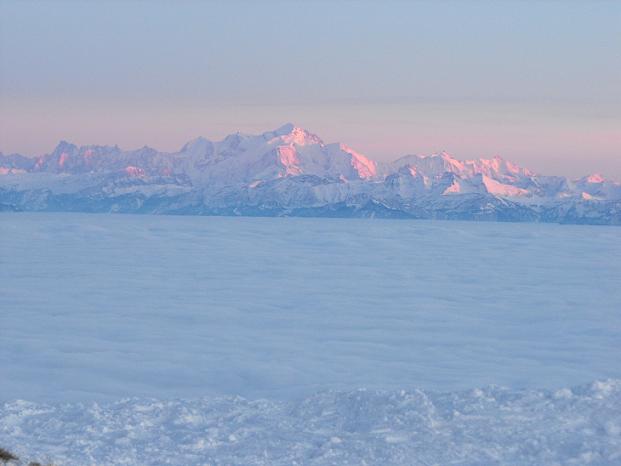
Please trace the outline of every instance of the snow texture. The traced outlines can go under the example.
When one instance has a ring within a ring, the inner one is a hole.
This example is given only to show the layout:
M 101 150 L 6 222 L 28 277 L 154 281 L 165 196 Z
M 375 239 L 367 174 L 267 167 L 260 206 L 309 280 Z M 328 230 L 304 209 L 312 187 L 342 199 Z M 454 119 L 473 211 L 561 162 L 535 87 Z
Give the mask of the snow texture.
M 340 392 L 322 392 L 298 401 L 287 402 L 262 400 L 252 401 L 237 397 L 182 400 L 128 399 L 111 403 L 74 403 L 50 405 L 17 401 L 0 406 L 0 441 L 24 458 L 50 459 L 58 465 L 160 465 L 224 464 L 263 465 L 362 465 L 366 464 L 391 465 L 613 465 L 621 463 L 621 380 L 607 380 L 568 389 L 519 391 L 493 387 L 458 392 L 438 393 L 416 390 L 392 392 L 363 390 Z
M 613 227 L 361 219 L 256 218 L 22 213 L 0 215 L 0 403 L 0 444 L 29 459 L 53 460 L 55 464 L 499 464 L 619 464 L 621 460 L 621 338 L 621 230 Z

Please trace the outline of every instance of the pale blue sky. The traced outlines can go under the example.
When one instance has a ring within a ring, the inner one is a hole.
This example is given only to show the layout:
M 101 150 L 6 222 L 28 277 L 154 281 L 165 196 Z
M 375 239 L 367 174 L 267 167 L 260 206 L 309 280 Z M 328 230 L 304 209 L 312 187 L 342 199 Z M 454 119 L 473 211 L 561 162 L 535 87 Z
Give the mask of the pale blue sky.
M 0 151 L 36 154 L 51 151 L 60 138 L 80 143 L 110 143 L 132 148 L 147 144 L 163 150 L 174 150 L 196 135 L 219 138 L 233 131 L 260 132 L 290 121 L 311 130 L 330 142 L 339 140 L 372 157 L 387 160 L 406 153 L 428 153 L 445 149 L 461 159 L 499 154 L 545 173 L 579 174 L 598 171 L 615 178 L 621 177 L 621 1 L 592 1 L 278 2 L 222 2 L 20 1 L 0 0 Z

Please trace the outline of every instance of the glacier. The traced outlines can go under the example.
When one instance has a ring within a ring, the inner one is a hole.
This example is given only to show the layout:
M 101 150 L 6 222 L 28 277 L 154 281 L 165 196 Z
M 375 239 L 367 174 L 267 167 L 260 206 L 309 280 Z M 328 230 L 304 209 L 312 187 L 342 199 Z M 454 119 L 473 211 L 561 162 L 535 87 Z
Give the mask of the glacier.
M 618 464 L 621 459 L 621 340 L 617 337 L 621 326 L 621 229 L 586 225 L 374 219 L 173 216 L 24 212 L 0 214 L 0 367 L 0 444 L 25 459 L 66 464 L 537 464 Z
M 408 155 L 389 163 L 376 162 L 342 143 L 324 143 L 320 137 L 292 124 L 285 124 L 279 128 L 256 135 L 236 133 L 216 142 L 200 137 L 190 141 L 176 152 L 161 152 L 149 147 L 126 151 L 116 146 L 79 146 L 63 141 L 50 153 L 37 157 L 0 153 L 0 211 L 54 211 L 256 216 L 367 217 L 567 223 L 621 225 L 621 183 L 593 174 L 574 180 L 561 176 L 541 175 L 499 157 L 461 161 L 444 152 L 430 155 Z

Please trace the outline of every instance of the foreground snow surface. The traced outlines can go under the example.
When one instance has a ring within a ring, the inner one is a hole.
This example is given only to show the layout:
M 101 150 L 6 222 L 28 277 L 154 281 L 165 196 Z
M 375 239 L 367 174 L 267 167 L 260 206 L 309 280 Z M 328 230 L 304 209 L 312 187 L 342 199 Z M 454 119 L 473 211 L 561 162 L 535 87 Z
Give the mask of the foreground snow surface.
M 442 394 L 417 390 L 396 392 L 369 391 L 323 392 L 296 402 L 222 398 L 164 401 L 149 399 L 129 399 L 112 403 L 44 405 L 19 401 L 5 404 L 0 410 L 0 441 L 24 457 L 53 459 L 57 465 L 96 464 L 104 465 L 197 464 L 292 465 L 298 464 L 355 465 L 371 464 L 438 465 L 583 465 L 588 464 L 613 465 L 621 463 L 621 380 L 606 380 L 570 389 L 517 391 L 494 387 Z
M 621 338 L 621 229 L 608 227 L 391 220 L 185 217 L 69 214 L 1 214 L 0 235 L 0 445 L 28 458 L 63 464 L 418 464 L 621 464 Z

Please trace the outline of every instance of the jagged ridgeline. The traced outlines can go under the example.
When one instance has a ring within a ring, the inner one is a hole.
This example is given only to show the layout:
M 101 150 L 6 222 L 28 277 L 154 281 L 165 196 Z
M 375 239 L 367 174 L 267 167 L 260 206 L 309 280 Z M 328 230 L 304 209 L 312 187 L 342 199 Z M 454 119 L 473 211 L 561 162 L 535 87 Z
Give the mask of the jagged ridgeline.
M 0 211 L 61 211 L 220 215 L 417 218 L 608 224 L 621 224 L 621 184 L 593 174 L 573 181 L 565 177 L 540 175 L 501 158 L 460 161 L 445 153 L 424 156 L 408 155 L 390 163 L 376 162 L 341 143 L 326 144 L 319 137 L 291 124 L 258 135 L 232 134 L 217 143 L 200 137 L 187 143 L 178 152 L 164 153 L 149 147 L 127 151 L 115 146 L 77 146 L 63 141 L 51 153 L 35 158 L 16 154 L 0 155 Z

